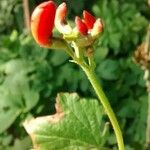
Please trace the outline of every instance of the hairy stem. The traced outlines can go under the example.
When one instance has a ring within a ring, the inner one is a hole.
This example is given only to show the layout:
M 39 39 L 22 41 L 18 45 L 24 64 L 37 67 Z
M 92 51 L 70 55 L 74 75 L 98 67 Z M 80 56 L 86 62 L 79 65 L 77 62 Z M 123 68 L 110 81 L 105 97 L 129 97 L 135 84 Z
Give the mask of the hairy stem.
M 102 88 L 98 82 L 98 81 L 94 72 L 93 69 L 89 68 L 87 65 L 80 63 L 79 64 L 87 76 L 95 91 L 97 95 L 105 110 L 109 118 L 114 130 L 118 144 L 118 146 L 119 150 L 125 150 L 124 145 L 122 134 L 122 133 L 119 126 L 118 122 L 114 113 L 106 96 L 105 93 L 104 93 Z

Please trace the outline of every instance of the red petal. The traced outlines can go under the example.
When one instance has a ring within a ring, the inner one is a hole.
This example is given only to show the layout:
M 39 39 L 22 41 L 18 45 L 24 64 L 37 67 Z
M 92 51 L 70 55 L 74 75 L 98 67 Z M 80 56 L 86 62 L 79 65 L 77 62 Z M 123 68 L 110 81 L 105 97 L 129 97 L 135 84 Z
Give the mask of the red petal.
M 96 21 L 95 17 L 88 12 L 84 10 L 83 13 L 83 15 L 84 21 L 88 29 L 92 29 L 95 22 Z
M 83 21 L 82 21 L 80 17 L 77 16 L 75 19 L 75 23 L 77 28 L 80 34 L 81 33 L 83 35 L 87 35 L 88 31 L 87 27 Z
M 44 2 L 40 4 L 40 5 L 36 7 L 32 14 L 31 19 L 31 29 L 33 36 L 37 43 L 41 45 L 41 46 L 45 46 L 49 44 L 49 41 L 52 35 L 52 31 L 54 26 L 54 22 L 56 9 L 55 3 L 52 1 L 47 1 L 49 2 Z

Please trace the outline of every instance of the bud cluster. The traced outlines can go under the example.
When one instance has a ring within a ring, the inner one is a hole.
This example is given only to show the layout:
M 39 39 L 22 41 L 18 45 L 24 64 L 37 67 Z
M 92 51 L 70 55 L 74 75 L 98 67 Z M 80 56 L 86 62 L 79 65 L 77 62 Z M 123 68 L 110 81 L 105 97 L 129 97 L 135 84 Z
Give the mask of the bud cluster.
M 71 27 L 67 21 L 66 19 L 67 9 L 66 3 L 64 2 L 57 7 L 55 3 L 54 2 L 50 0 L 42 3 L 38 6 L 35 9 L 32 14 L 31 19 L 31 29 L 33 36 L 35 40 L 40 46 L 47 47 L 51 47 L 51 46 L 55 40 L 56 44 L 59 38 L 63 39 L 67 43 L 75 42 L 80 47 L 84 47 L 91 46 L 93 43 L 102 32 L 103 30 L 103 24 L 101 19 L 99 18 L 97 19 L 87 11 L 85 9 L 83 12 L 83 19 L 82 19 L 78 16 L 75 17 L 75 27 Z M 54 26 L 63 36 L 58 37 L 58 38 L 53 35 L 53 32 Z
M 95 35 L 101 33 L 103 30 L 103 24 L 101 19 L 99 18 L 96 20 L 94 16 L 93 16 L 88 12 L 85 10 L 83 12 L 83 20 L 79 17 L 77 16 L 75 19 L 76 26 L 81 35 L 89 35 L 87 34 Z

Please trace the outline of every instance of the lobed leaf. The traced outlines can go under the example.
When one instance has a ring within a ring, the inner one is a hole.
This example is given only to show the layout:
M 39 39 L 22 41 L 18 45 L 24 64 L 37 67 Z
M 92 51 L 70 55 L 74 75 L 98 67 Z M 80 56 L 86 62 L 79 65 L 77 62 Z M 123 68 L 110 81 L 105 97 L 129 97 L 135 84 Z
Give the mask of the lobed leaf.
M 77 94 L 59 93 L 56 99 L 56 113 L 53 115 L 49 116 L 41 117 L 27 121 L 23 124 L 28 133 L 31 137 L 34 145 L 34 149 L 37 150 L 57 150 L 55 149 L 64 150 L 73 150 L 78 149 L 85 150 L 89 149 L 98 150 L 103 149 L 103 145 L 105 140 L 105 136 L 103 134 L 103 123 L 102 118 L 104 113 L 101 106 L 99 104 L 97 100 L 93 99 L 84 99 L 80 98 Z

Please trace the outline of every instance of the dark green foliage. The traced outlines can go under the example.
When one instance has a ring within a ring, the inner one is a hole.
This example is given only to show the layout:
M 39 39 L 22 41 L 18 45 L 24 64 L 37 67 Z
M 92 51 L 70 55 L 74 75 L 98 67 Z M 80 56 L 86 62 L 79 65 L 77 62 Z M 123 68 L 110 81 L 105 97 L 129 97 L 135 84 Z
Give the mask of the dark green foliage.
M 23 17 L 22 4 L 20 0 L 1 0 L 0 5 L 0 73 L 0 133 L 0 150 L 18 150 L 15 146 L 24 143 L 23 145 L 30 145 L 30 141 L 26 138 L 27 135 L 22 126 L 22 122 L 27 118 L 33 116 L 46 115 L 54 113 L 54 99 L 57 93 L 66 91 L 71 92 L 78 92 L 81 96 L 92 97 L 96 97 L 94 92 L 82 71 L 75 65 L 68 62 L 69 59 L 67 55 L 60 51 L 54 51 L 41 48 L 37 45 L 36 45 L 31 36 L 23 32 Z M 67 3 L 69 7 L 69 17 L 72 22 L 74 19 L 75 15 L 81 15 L 83 9 L 87 8 L 89 10 L 98 17 L 101 16 L 105 25 L 104 33 L 95 44 L 95 58 L 97 65 L 96 71 L 99 79 L 103 86 L 116 113 L 123 132 L 127 150 L 143 150 L 145 142 L 145 134 L 147 107 L 147 95 L 142 71 L 133 61 L 132 57 L 134 51 L 144 38 L 150 14 L 147 4 L 147 0 L 99 0 L 90 2 L 85 0 L 68 0 Z M 109 137 L 108 144 L 112 148 L 116 143 L 114 136 L 113 135 Z M 30 1 L 31 11 L 40 1 Z M 58 3 L 62 2 L 59 0 Z
M 4 33 L 10 33 L 12 29 L 17 28 L 19 30 L 21 30 L 24 24 L 23 23 L 23 16 L 22 5 L 22 1 L 20 0 L 1 0 L 0 3 L 0 33 L 6 32 Z
M 135 65 L 133 61 L 133 51 L 142 40 L 144 31 L 146 34 L 146 28 L 148 24 L 146 16 L 142 15 L 143 11 L 140 13 L 138 1 L 126 1 L 126 2 L 115 0 L 108 1 L 106 0 L 101 0 L 93 6 L 93 10 L 96 15 L 100 15 L 103 19 L 105 24 L 105 30 L 103 35 L 98 42 L 99 47 L 99 51 L 107 50 L 107 54 L 104 59 L 99 59 L 96 55 L 96 60 L 98 64 L 97 69 L 98 74 L 103 80 L 103 86 L 108 95 L 111 102 L 120 119 L 120 123 L 124 129 L 125 141 L 126 143 L 130 143 L 136 150 L 144 148 L 146 124 L 147 102 L 147 95 L 143 79 L 143 73 L 140 68 Z M 146 7 L 146 3 L 142 2 L 140 8 Z M 142 147 L 134 147 L 137 142 Z M 146 14 L 146 8 L 145 11 Z

